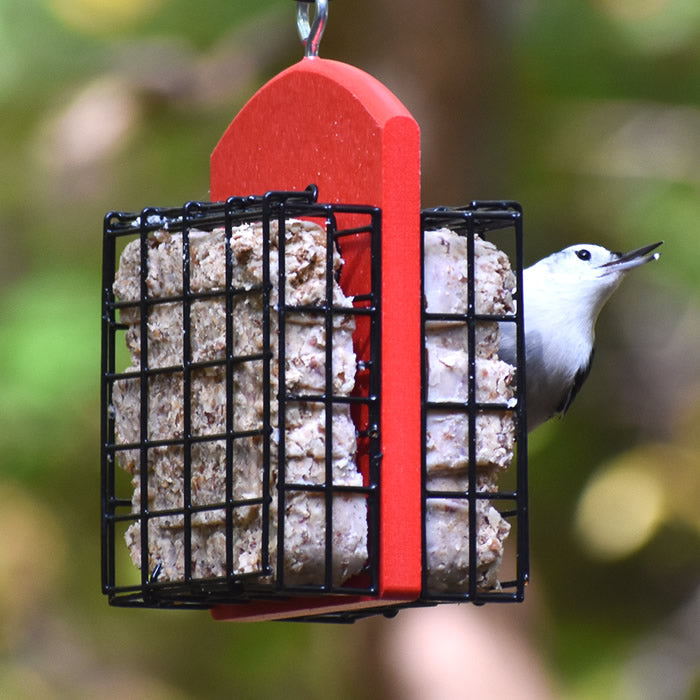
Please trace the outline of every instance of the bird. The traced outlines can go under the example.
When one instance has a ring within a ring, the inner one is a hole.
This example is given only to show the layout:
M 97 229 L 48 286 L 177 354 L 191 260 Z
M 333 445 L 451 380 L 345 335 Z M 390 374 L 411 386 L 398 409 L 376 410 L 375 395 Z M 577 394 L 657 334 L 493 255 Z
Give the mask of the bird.
M 628 271 L 660 257 L 660 253 L 653 251 L 661 245 L 661 241 L 625 253 L 613 252 L 599 245 L 581 244 L 570 246 L 548 256 L 524 270 L 520 300 L 523 306 L 525 350 L 526 411 L 528 432 L 569 408 L 589 374 L 594 355 L 595 325 L 602 308 L 617 288 Z M 501 343 L 498 357 L 515 366 L 517 358 L 515 324 L 501 321 Z

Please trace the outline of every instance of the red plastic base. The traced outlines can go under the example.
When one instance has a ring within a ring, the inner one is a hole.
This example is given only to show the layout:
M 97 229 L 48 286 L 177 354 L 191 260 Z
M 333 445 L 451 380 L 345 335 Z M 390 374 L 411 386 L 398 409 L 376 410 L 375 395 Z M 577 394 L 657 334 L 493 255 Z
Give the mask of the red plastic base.
M 399 604 L 406 601 L 403 597 L 393 600 L 382 598 L 359 596 L 345 596 L 341 597 L 321 597 L 299 598 L 275 601 L 255 601 L 238 605 L 221 605 L 212 609 L 211 613 L 214 620 L 223 621 L 256 622 L 264 621 L 287 620 L 301 617 L 318 616 L 341 612 L 363 610 Z
M 300 191 L 312 183 L 318 186 L 320 202 L 371 205 L 382 209 L 382 457 L 380 485 L 380 570 L 378 598 L 334 597 L 221 606 L 212 612 L 215 619 L 272 619 L 387 604 L 396 599 L 416 599 L 420 593 L 421 575 L 420 440 L 420 136 L 418 124 L 393 93 L 367 73 L 346 64 L 318 58 L 306 58 L 269 81 L 248 102 L 227 129 L 211 156 L 211 200 L 223 200 L 232 195 L 261 194 L 270 190 Z M 369 272 L 353 265 L 352 245 L 344 249 L 343 285 L 354 286 L 353 275 L 365 276 Z M 339 227 L 350 226 L 352 221 L 338 221 Z

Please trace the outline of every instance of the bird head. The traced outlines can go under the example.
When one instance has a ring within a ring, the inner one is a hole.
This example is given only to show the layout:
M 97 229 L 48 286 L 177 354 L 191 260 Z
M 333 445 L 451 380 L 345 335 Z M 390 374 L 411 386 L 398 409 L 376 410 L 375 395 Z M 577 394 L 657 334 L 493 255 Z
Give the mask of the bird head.
M 626 253 L 613 252 L 601 246 L 592 244 L 579 244 L 568 247 L 541 260 L 530 268 L 533 272 L 527 277 L 543 291 L 560 297 L 562 302 L 570 304 L 570 310 L 587 311 L 591 321 L 595 321 L 600 310 L 619 284 L 627 271 L 658 258 L 660 254 L 653 251 L 663 243 L 658 242 Z

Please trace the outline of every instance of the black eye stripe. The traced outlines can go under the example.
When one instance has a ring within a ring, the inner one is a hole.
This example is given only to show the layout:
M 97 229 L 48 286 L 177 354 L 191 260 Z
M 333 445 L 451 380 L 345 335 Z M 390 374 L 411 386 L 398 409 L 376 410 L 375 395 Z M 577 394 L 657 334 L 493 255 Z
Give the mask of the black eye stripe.
M 584 261 L 587 261 L 591 259 L 591 254 L 589 250 L 585 249 L 581 249 L 576 251 L 576 254 L 578 258 Z

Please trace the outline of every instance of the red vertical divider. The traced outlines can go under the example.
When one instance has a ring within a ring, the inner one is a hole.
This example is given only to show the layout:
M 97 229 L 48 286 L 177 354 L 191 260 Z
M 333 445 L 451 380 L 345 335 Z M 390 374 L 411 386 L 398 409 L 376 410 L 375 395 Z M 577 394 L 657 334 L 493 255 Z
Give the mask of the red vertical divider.
M 229 126 L 211 156 L 211 200 L 223 200 L 232 195 L 262 194 L 269 190 L 300 191 L 312 183 L 318 186 L 318 202 L 369 205 L 382 209 L 382 307 L 381 416 L 382 454 L 380 484 L 380 545 L 379 598 L 384 601 L 418 598 L 421 584 L 420 429 L 420 134 L 418 124 L 396 96 L 370 75 L 345 63 L 313 57 L 306 58 L 276 76 L 254 95 Z M 368 276 L 350 240 L 340 249 L 345 261 L 341 281 L 348 294 Z M 337 221 L 340 228 L 353 225 L 349 214 Z M 362 347 L 362 338 L 356 338 L 356 347 Z M 307 601 L 309 609 L 321 604 Z M 342 608 L 342 598 L 332 598 Z M 214 617 L 227 617 L 220 610 Z

